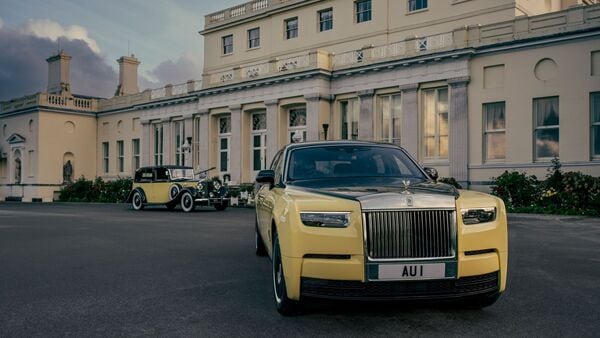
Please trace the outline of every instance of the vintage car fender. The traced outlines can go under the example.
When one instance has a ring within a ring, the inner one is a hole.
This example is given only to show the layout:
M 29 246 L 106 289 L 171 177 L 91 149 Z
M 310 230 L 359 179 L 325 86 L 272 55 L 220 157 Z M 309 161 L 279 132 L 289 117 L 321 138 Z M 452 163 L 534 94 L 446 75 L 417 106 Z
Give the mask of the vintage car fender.
M 143 200 L 144 204 L 145 202 L 146 204 L 147 200 L 145 193 L 143 189 L 138 187 L 138 188 L 133 189 L 129 194 L 127 199 L 126 199 L 125 203 L 130 203 L 132 202 L 133 194 L 137 191 L 139 191 L 141 193 Z
M 199 191 L 195 188 L 191 187 L 181 187 L 180 191 L 179 192 L 176 197 L 171 200 L 171 202 L 175 202 L 175 201 L 179 202 L 183 193 L 188 192 L 192 194 L 192 198 L 193 196 L 195 198 L 198 192 Z

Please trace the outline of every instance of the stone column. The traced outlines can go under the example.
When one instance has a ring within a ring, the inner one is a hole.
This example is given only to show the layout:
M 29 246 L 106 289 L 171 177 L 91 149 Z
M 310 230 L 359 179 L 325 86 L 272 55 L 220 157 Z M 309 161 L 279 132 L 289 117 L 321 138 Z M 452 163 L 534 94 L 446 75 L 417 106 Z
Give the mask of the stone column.
M 278 100 L 268 100 L 263 103 L 266 105 L 267 133 L 267 139 L 266 150 L 267 164 L 269 166 L 280 147 L 279 142 L 280 118 L 280 112 L 278 102 Z
M 140 142 L 140 146 L 141 156 L 140 160 L 141 166 L 147 166 L 151 165 L 152 161 L 151 147 L 152 139 L 152 125 L 149 120 L 141 120 L 142 128 L 142 132 Z
M 467 86 L 469 81 L 469 77 L 461 77 L 459 78 L 448 79 L 448 83 L 450 87 L 449 108 L 449 165 L 450 163 L 449 172 L 450 176 L 456 179 L 464 188 L 468 188 L 468 107 L 468 97 Z
M 315 93 L 304 95 L 307 102 L 306 108 L 307 139 L 303 141 L 314 141 L 319 140 L 320 130 L 320 114 L 321 109 L 320 105 L 321 97 L 319 93 Z
M 162 118 L 161 121 L 163 128 L 163 165 L 169 165 L 174 164 L 174 149 L 172 149 L 171 130 L 171 124 L 169 118 Z
M 211 154 L 209 146 L 210 145 L 209 124 L 210 120 L 209 111 L 204 111 L 199 113 L 199 133 L 197 136 L 198 140 L 197 141 L 199 149 L 199 158 L 197 159 L 198 167 L 197 169 L 202 170 L 208 169 L 210 165 L 210 158 Z
M 192 141 L 190 145 L 191 147 L 189 151 L 184 154 L 185 158 L 184 163 L 187 166 L 193 166 L 194 150 L 194 149 L 193 145 L 195 141 L 193 138 L 193 114 L 183 115 L 184 119 L 184 128 L 185 140 L 183 140 L 183 142 L 187 142 L 188 137 L 192 137 Z
M 231 112 L 231 127 L 230 150 L 230 172 L 232 184 L 236 185 L 241 182 L 241 165 L 243 160 L 242 147 L 242 136 L 241 109 L 241 105 L 234 105 L 229 107 Z
M 401 135 L 401 146 L 418 161 L 419 157 L 419 126 L 418 101 L 418 84 L 401 85 L 400 88 L 402 95 L 402 108 Z
M 359 127 L 359 139 L 368 141 L 373 140 L 374 136 L 374 121 L 373 102 L 374 90 L 371 89 L 358 92 L 357 94 L 360 100 Z

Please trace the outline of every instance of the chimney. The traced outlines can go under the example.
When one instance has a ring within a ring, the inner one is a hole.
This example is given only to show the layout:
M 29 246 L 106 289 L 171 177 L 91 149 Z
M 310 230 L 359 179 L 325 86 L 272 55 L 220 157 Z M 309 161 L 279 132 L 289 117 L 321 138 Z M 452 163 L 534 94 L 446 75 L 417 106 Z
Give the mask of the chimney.
M 137 70 L 140 63 L 133 53 L 131 56 L 123 56 L 116 61 L 119 63 L 119 84 L 116 91 L 115 96 L 120 96 L 132 94 L 135 94 L 139 92 L 138 83 L 138 77 Z
M 57 54 L 46 59 L 48 66 L 48 82 L 47 91 L 48 93 L 61 95 L 66 94 L 70 94 L 70 70 L 69 65 L 72 57 L 68 55 L 62 50 Z

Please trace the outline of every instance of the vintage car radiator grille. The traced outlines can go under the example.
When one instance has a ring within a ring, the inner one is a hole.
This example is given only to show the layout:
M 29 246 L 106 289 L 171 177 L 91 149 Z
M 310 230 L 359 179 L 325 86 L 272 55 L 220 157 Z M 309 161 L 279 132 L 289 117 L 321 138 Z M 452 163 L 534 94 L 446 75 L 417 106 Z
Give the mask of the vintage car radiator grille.
M 453 210 L 421 210 L 419 211 L 376 211 L 364 213 L 366 232 L 366 246 L 368 256 L 373 259 L 399 259 L 422 258 L 440 258 L 453 257 L 455 253 L 454 243 L 456 234 Z

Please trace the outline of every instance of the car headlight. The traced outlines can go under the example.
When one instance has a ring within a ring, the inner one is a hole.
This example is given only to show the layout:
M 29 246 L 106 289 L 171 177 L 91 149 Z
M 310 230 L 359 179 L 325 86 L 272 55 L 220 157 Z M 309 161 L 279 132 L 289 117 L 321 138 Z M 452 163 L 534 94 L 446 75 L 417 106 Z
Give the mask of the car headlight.
M 304 225 L 314 227 L 344 228 L 348 226 L 350 222 L 350 212 L 301 212 L 300 217 Z
M 461 209 L 462 218 L 464 224 L 468 225 L 472 224 L 476 224 L 490 222 L 494 221 L 496 218 L 496 207 L 489 207 L 487 208 L 479 208 L 465 209 Z
M 213 186 L 215 190 L 219 190 L 221 188 L 221 184 L 217 181 L 213 181 Z

